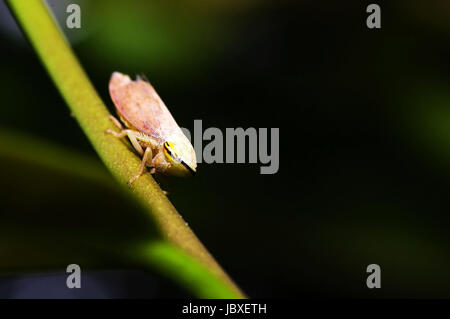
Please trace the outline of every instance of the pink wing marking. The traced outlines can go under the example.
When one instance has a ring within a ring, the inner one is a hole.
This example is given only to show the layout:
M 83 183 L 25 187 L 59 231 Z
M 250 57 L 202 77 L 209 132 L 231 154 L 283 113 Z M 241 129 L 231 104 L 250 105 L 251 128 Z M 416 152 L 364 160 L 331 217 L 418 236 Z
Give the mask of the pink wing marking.
M 109 90 L 112 100 L 116 107 L 117 111 L 121 117 L 125 119 L 132 127 L 164 142 L 171 133 L 179 128 L 176 122 L 167 108 L 150 83 L 143 80 L 138 77 L 137 81 L 132 81 L 128 76 L 115 71 L 111 77 L 109 84 Z

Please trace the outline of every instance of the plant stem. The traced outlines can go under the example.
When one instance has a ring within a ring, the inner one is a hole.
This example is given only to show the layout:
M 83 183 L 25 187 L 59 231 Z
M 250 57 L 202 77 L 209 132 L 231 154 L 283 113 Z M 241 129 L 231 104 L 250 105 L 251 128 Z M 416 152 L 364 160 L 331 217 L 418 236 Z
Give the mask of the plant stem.
M 42 0 L 8 0 L 10 7 L 48 72 L 70 109 L 73 115 L 92 144 L 97 153 L 108 168 L 125 189 L 126 182 L 138 171 L 140 159 L 120 141 L 104 133 L 107 128 L 114 128 L 108 118 L 109 112 L 98 95 Z M 135 197 L 155 221 L 164 238 L 192 257 L 209 270 L 232 293 L 235 298 L 243 298 L 243 294 L 217 263 L 191 230 L 161 190 L 159 186 L 149 174 L 144 174 L 133 185 L 131 190 Z

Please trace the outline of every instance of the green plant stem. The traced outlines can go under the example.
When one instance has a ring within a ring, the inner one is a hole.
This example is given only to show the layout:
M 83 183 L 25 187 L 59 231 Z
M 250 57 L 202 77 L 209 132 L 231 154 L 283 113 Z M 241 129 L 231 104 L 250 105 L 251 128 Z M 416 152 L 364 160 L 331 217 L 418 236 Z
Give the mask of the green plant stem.
M 132 152 L 120 141 L 104 133 L 107 128 L 114 128 L 108 118 L 109 112 L 98 95 L 43 2 L 39 0 L 8 0 L 9 5 L 55 84 L 84 132 L 102 160 L 119 182 L 125 189 L 126 182 L 138 171 L 140 159 Z M 164 194 L 158 185 L 149 174 L 145 174 L 133 184 L 131 191 L 137 199 L 155 221 L 164 238 L 192 257 L 209 270 L 237 298 L 245 297 L 242 292 L 221 268 L 191 230 Z

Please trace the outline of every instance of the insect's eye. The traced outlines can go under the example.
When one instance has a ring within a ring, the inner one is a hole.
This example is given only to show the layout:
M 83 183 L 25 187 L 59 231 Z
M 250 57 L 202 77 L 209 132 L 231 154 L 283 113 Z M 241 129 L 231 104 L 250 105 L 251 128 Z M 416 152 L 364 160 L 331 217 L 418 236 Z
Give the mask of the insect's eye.
M 174 146 L 173 143 L 169 142 L 165 142 L 164 145 L 164 152 L 167 157 L 170 157 L 174 159 L 178 159 L 178 156 Z

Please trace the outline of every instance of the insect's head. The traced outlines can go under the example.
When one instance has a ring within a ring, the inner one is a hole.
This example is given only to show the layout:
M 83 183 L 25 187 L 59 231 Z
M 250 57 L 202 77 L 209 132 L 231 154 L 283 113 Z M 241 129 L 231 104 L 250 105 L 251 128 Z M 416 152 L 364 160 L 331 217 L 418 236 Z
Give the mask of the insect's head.
M 163 150 L 166 160 L 172 165 L 167 169 L 167 173 L 172 175 L 184 177 L 187 176 L 192 176 L 196 174 L 195 167 L 191 164 L 192 160 L 185 158 L 187 154 L 184 152 L 177 151 L 177 149 L 173 143 L 166 141 L 163 146 Z

